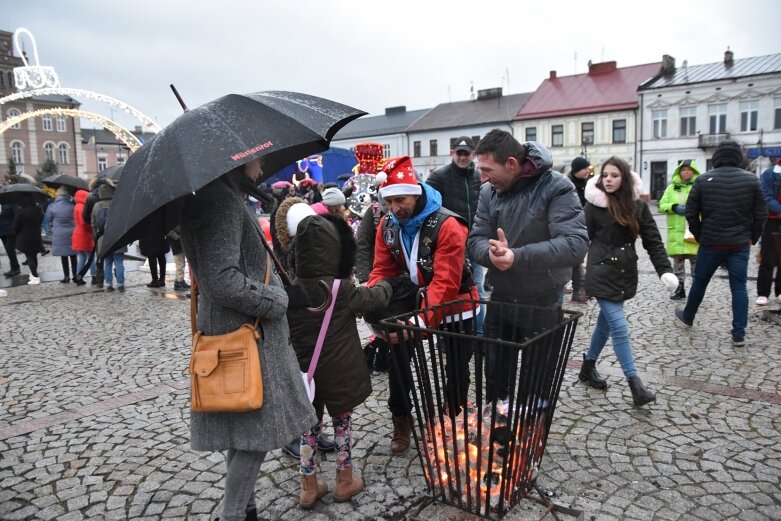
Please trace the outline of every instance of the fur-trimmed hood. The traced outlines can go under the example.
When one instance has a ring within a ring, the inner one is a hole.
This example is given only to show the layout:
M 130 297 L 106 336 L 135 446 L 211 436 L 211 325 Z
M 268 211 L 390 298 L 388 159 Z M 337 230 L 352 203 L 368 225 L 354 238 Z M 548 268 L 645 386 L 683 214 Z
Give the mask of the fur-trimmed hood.
M 289 252 L 293 238 L 289 232 L 287 226 L 287 213 L 291 206 L 298 203 L 307 203 L 305 200 L 299 197 L 288 197 L 281 202 L 278 207 L 274 216 L 273 223 L 276 238 L 284 252 Z
M 596 184 L 600 176 L 599 175 L 595 175 L 590 178 L 586 184 L 585 193 L 585 197 L 588 202 L 598 207 L 605 208 L 607 207 L 607 193 L 596 186 Z M 633 200 L 638 200 L 642 192 L 643 186 L 642 178 L 635 172 L 631 171 L 633 183 Z

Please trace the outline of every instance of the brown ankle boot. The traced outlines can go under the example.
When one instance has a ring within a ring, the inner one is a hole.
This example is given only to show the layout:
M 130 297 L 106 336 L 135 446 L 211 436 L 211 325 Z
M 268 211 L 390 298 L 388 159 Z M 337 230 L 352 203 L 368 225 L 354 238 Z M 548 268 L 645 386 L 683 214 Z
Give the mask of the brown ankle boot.
M 411 425 L 411 417 L 408 415 L 401 416 L 393 416 L 393 433 L 391 443 L 391 450 L 392 454 L 399 455 L 406 453 L 409 449 L 410 445 Z
M 317 474 L 316 472 L 310 475 L 301 475 L 300 478 L 301 490 L 299 500 L 299 507 L 306 509 L 311 509 L 316 504 L 317 500 L 324 496 L 328 491 L 327 486 L 325 483 L 317 479 Z
M 358 494 L 364 488 L 364 482 L 362 478 L 353 476 L 353 469 L 351 467 L 346 469 L 337 471 L 337 478 L 333 496 L 335 502 L 345 502 L 350 500 L 350 498 Z

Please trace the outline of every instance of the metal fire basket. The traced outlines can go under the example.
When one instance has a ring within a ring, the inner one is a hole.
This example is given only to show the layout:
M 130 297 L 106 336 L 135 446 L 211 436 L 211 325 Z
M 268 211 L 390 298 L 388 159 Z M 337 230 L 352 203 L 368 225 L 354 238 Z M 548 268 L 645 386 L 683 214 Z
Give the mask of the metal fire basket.
M 531 307 L 512 303 L 471 300 L 461 300 L 434 306 L 426 306 L 413 312 L 385 319 L 375 326 L 381 334 L 394 334 L 399 343 L 391 348 L 395 374 L 407 379 L 410 389 L 413 436 L 429 491 L 435 499 L 488 519 L 500 519 L 523 498 L 541 500 L 529 494 L 535 485 L 580 313 L 554 308 Z M 482 305 L 485 315 L 484 336 L 478 336 L 473 318 Z M 442 318 L 441 327 L 434 329 L 424 326 L 423 316 Z M 548 501 L 543 500 L 550 512 L 555 510 Z

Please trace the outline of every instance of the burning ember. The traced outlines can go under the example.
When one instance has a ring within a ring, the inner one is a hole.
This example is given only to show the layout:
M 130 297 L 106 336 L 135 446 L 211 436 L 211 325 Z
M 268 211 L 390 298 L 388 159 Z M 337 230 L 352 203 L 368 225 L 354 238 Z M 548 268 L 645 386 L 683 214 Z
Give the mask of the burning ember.
M 459 504 L 466 503 L 471 510 L 474 504 L 479 511 L 487 506 L 496 511 L 516 493 L 525 493 L 531 488 L 545 445 L 545 422 L 547 406 L 536 406 L 528 415 L 523 409 L 511 417 L 518 418 L 512 422 L 508 417 L 508 404 L 498 399 L 495 414 L 491 403 L 486 405 L 481 411 L 470 404 L 453 419 L 446 413 L 441 420 L 433 417 L 423 436 L 424 473 L 430 487 L 446 501 Z

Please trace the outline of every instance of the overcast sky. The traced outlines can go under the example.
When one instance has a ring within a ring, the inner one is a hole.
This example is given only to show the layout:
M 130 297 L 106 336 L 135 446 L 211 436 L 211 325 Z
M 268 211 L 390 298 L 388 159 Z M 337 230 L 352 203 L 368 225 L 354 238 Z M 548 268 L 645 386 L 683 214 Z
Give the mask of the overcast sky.
M 469 99 L 471 86 L 480 89 L 503 86 L 505 93 L 532 92 L 555 68 L 560 76 L 586 72 L 588 62 L 616 60 L 620 67 L 660 61 L 663 54 L 674 55 L 679 66 L 685 59 L 691 65 L 721 61 L 728 45 L 738 58 L 780 53 L 781 4 L 776 0 L 668 0 L 607 2 L 594 0 L 552 1 L 525 1 L 397 0 L 393 1 L 293 0 L 282 1 L 240 0 L 135 0 L 123 3 L 103 0 L 0 0 L 0 29 L 11 31 L 24 26 L 35 35 L 41 64 L 56 67 L 62 86 L 95 91 L 125 101 L 164 126 L 182 112 L 167 85 L 174 83 L 191 108 L 230 92 L 242 93 L 266 90 L 294 90 L 329 98 L 379 115 L 389 106 L 406 105 L 409 110 L 429 108 L 443 102 Z M 82 108 L 110 116 L 110 111 L 101 104 L 85 100 Z M 129 127 L 139 123 L 114 112 L 115 119 Z

